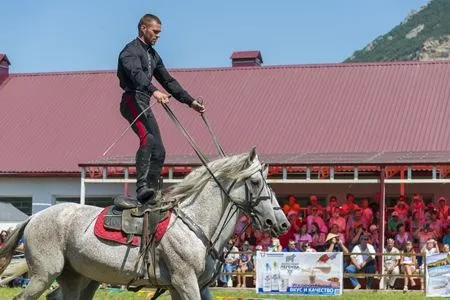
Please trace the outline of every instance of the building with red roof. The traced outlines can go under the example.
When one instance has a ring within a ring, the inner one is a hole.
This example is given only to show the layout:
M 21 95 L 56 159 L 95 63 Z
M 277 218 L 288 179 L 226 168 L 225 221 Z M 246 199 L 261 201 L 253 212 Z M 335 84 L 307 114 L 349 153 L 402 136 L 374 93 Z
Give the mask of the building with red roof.
M 343 195 L 350 190 L 356 194 L 374 194 L 379 188 L 371 182 L 356 185 L 348 181 L 341 182 L 344 187 L 323 182 L 313 186 L 308 183 L 317 178 L 337 176 L 340 170 L 352 179 L 366 171 L 379 171 L 379 166 L 392 167 L 392 180 L 418 172 L 430 171 L 430 179 L 444 180 L 449 170 L 450 158 L 450 124 L 446 119 L 450 112 L 450 62 L 401 62 L 263 66 L 262 54 L 258 51 L 244 51 L 231 54 L 231 67 L 186 69 L 169 70 L 194 97 L 200 96 L 205 100 L 208 118 L 226 153 L 233 154 L 248 151 L 254 146 L 264 161 L 272 165 L 273 186 L 280 195 L 317 193 L 325 198 L 330 194 Z M 120 183 L 106 185 L 94 184 L 86 190 L 80 187 L 80 174 L 86 171 L 91 178 L 104 177 L 102 166 L 107 166 L 106 173 L 114 175 L 123 166 L 132 166 L 138 141 L 130 129 L 105 156 L 101 156 L 129 125 L 118 112 L 121 94 L 115 70 L 20 74 L 9 74 L 8 68 L 11 62 L 3 53 L 0 57 L 0 180 L 0 199 L 16 199 L 30 204 L 24 204 L 28 213 L 35 212 L 60 201 L 79 201 L 80 194 L 86 193 L 88 203 L 107 203 L 113 196 L 124 192 Z M 182 174 L 200 163 L 187 142 L 159 105 L 155 105 L 153 109 L 160 125 L 167 153 L 167 166 L 179 169 L 165 169 L 172 177 L 174 170 Z M 172 99 L 170 106 L 207 155 L 214 157 L 218 154 L 199 115 Z M 308 174 L 310 181 L 286 181 L 287 174 Z M 437 187 L 426 182 L 417 189 L 424 193 L 430 193 Z M 388 193 L 399 193 L 394 181 Z M 439 194 L 450 192 L 441 185 L 438 189 Z M 354 166 L 367 166 L 356 170 Z M 420 166 L 408 169 L 408 165 Z M 406 186 L 406 192 L 413 192 Z

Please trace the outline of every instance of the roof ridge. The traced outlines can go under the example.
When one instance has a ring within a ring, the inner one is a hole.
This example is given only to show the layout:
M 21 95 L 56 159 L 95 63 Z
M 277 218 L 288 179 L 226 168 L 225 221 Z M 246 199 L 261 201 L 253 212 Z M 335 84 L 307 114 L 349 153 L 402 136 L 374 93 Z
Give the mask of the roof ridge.
M 253 66 L 234 67 L 230 66 L 222 67 L 203 67 L 195 68 L 191 67 L 185 68 L 168 68 L 169 71 L 174 72 L 199 72 L 222 71 L 232 71 L 255 70 L 297 69 L 320 68 L 334 68 L 365 67 L 388 66 L 395 66 L 428 65 L 435 65 L 439 64 L 446 65 L 450 64 L 450 60 L 435 60 L 431 61 L 397 61 L 375 62 L 351 62 L 323 63 L 301 64 L 296 64 Z M 10 73 L 10 77 L 41 76 L 79 75 L 92 74 L 105 74 L 116 73 L 115 68 L 110 70 L 95 70 L 73 71 L 38 72 L 34 73 L 30 72 L 18 73 Z

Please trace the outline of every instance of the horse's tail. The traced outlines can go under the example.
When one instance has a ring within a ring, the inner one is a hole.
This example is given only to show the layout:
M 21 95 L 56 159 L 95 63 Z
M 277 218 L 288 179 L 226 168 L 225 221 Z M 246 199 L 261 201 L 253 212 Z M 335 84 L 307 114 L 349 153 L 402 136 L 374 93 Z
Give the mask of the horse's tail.
M 30 217 L 20 224 L 10 233 L 5 242 L 0 249 L 0 273 L 1 275 L 10 263 L 15 250 L 20 239 L 28 223 L 32 219 Z

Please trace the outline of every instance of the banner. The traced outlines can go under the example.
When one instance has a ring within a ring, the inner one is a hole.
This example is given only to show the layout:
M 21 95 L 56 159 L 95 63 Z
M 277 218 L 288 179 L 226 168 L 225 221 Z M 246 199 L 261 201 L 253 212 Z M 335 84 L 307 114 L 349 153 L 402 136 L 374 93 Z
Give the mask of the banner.
M 262 252 L 258 251 L 256 255 L 256 293 L 277 294 L 316 295 L 341 295 L 343 288 L 343 253 L 319 252 Z
M 428 255 L 426 259 L 426 297 L 450 297 L 450 254 L 442 253 L 440 254 L 436 254 Z

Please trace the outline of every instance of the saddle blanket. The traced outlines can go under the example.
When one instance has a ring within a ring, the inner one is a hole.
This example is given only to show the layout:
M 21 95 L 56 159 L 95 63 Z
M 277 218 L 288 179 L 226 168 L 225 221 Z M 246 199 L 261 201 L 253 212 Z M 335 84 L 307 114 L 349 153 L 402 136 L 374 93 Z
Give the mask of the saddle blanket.
M 116 242 L 125 245 L 140 246 L 141 240 L 141 236 L 133 235 L 131 242 L 127 240 L 129 239 L 128 235 L 121 230 L 115 230 L 104 227 L 104 223 L 105 215 L 109 208 L 105 207 L 98 216 L 94 228 L 94 233 L 97 237 L 102 239 Z M 165 218 L 157 225 L 155 233 L 154 240 L 156 242 L 160 241 L 164 235 L 167 229 L 170 220 L 171 210 L 166 218 Z

